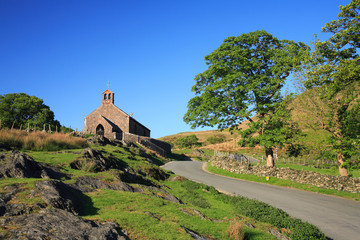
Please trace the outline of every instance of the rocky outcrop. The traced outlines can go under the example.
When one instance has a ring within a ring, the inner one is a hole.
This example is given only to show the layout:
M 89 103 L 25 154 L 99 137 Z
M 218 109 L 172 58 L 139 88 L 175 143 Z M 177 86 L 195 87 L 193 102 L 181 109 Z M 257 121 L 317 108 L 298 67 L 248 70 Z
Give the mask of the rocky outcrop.
M 288 168 L 269 168 L 265 166 L 257 165 L 242 164 L 240 161 L 230 159 L 226 157 L 213 157 L 210 162 L 212 166 L 232 172 L 243 174 L 251 174 L 266 177 L 266 176 L 279 178 L 280 179 L 285 179 L 297 182 L 304 184 L 308 184 L 323 188 L 332 189 L 349 192 L 356 193 L 360 193 L 360 178 L 347 177 L 337 176 L 333 176 L 310 171 L 295 170 Z
M 85 150 L 84 148 L 83 156 L 80 158 L 71 163 L 70 162 L 70 167 L 74 169 L 80 169 L 91 172 L 100 172 L 105 171 L 111 169 L 124 169 L 127 165 L 119 159 L 116 158 L 111 156 L 107 158 L 103 156 L 101 152 L 90 148 L 86 148 Z
M 51 180 L 49 181 L 42 181 L 36 182 L 36 186 L 37 190 L 41 192 L 42 197 L 45 203 L 55 208 L 58 208 L 67 211 L 76 215 L 83 213 L 83 205 L 85 201 L 85 197 L 82 192 L 77 189 L 70 186 L 60 181 Z
M 159 180 L 166 180 L 170 175 L 168 174 L 164 171 L 158 167 L 146 167 L 148 168 L 143 168 L 138 172 L 141 174 L 145 176 L 148 176 L 154 179 Z
M 93 240 L 124 240 L 128 239 L 125 233 L 120 229 L 119 225 L 115 222 L 98 223 L 98 222 L 88 220 L 84 220 L 66 211 L 59 209 L 44 209 L 38 212 L 40 213 L 19 216 L 10 218 L 5 218 L 1 220 L 2 227 L 9 229 L 9 233 L 5 234 L 1 237 L 11 240 L 20 239 L 61 239 Z
M 149 186 L 142 186 L 147 189 L 151 192 L 153 196 L 169 201 L 179 204 L 185 204 L 182 201 L 173 195 L 169 193 L 163 189 L 157 187 Z
M 29 178 L 48 178 L 59 179 L 65 176 L 64 174 L 60 173 L 60 171 L 55 168 L 39 163 L 34 160 L 29 156 L 23 153 L 17 151 L 13 151 L 7 158 L 5 162 L 0 165 L 0 177 Z

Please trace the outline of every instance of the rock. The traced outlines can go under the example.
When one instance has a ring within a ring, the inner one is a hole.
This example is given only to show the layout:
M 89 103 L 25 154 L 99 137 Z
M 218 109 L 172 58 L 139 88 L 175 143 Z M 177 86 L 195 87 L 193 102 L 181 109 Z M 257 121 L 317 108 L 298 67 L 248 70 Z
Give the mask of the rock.
M 209 238 L 207 238 L 190 229 L 183 226 L 181 226 L 183 229 L 195 239 L 200 240 L 209 240 Z
M 83 211 L 83 204 L 85 203 L 86 199 L 85 195 L 81 191 L 66 184 L 59 181 L 52 180 L 48 181 L 40 181 L 35 184 L 36 188 L 41 192 L 43 200 L 45 201 L 45 203 L 53 207 L 65 210 L 74 214 L 81 214 Z
M 281 234 L 282 233 L 277 230 L 273 229 L 270 229 L 267 231 L 278 239 L 285 240 L 290 240 L 292 239 L 288 237 Z
M 116 178 L 124 182 L 129 183 L 137 183 L 143 185 L 151 186 L 155 186 L 157 185 L 150 180 L 143 177 L 142 176 L 137 174 L 135 170 L 129 167 L 128 167 L 123 170 L 124 171 L 118 170 L 111 170 L 111 174 Z M 145 175 L 146 175 L 146 173 L 142 173 Z
M 160 221 L 160 218 L 159 218 L 155 216 L 154 215 L 153 213 L 146 211 L 144 213 L 154 219 Z
M 144 186 L 142 187 L 146 188 L 152 192 L 152 195 L 162 199 L 166 200 L 179 204 L 183 204 L 183 202 L 177 198 L 175 196 L 160 188 L 151 186 Z
M 182 176 L 174 176 L 170 178 L 169 177 L 168 181 L 177 181 L 182 182 L 188 180 L 188 179 Z
M 72 239 L 83 240 L 124 240 L 129 239 L 121 230 L 118 224 L 114 222 L 100 223 L 93 221 L 80 219 L 81 218 L 61 209 L 43 209 L 39 213 L 26 215 L 5 219 L 3 226 L 9 226 L 6 238 L 10 240 L 21 239 L 61 239 L 68 240 Z
M 194 149 L 192 153 L 191 154 L 191 155 L 196 156 L 197 156 L 201 157 L 205 155 L 204 151 L 200 149 Z
M 126 167 L 126 163 L 125 163 L 121 160 L 111 156 L 107 158 L 103 156 L 101 152 L 90 148 L 85 148 L 82 157 L 70 163 L 70 167 L 74 169 L 80 169 L 91 172 L 100 172 L 105 171 L 111 169 L 118 169 L 122 170 Z
M 158 167 L 150 167 L 146 168 L 142 168 L 141 170 L 145 175 L 157 180 L 166 180 L 170 175 L 166 173 L 161 169 Z
M 95 136 L 90 137 L 86 139 L 89 144 L 97 145 L 102 146 L 107 145 L 105 144 L 110 144 L 110 141 L 106 138 L 103 136 L 99 135 L 95 135 Z
M 26 178 L 48 178 L 59 179 L 66 176 L 57 169 L 37 162 L 29 156 L 23 153 L 17 151 L 13 151 L 6 161 L 6 162 L 0 165 L 0 176 L 3 177 Z

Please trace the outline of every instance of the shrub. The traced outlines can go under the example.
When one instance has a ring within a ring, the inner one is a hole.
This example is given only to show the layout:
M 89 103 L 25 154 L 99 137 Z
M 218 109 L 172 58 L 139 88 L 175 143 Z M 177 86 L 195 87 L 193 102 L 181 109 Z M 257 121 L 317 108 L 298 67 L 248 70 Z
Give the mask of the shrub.
M 199 146 L 201 146 L 201 143 L 198 142 L 198 137 L 197 139 L 196 135 L 188 135 L 190 136 L 185 136 L 177 139 L 174 141 L 174 145 L 180 148 L 189 148 Z
M 215 144 L 224 142 L 224 138 L 222 137 L 217 137 L 213 136 L 208 138 L 207 137 L 207 142 L 210 144 Z

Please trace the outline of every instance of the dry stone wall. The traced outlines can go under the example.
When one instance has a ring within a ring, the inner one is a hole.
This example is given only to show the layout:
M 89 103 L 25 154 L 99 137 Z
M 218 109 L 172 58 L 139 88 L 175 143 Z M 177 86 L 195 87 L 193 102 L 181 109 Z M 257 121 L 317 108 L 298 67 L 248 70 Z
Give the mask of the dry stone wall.
M 308 184 L 327 189 L 332 189 L 350 192 L 355 193 L 360 193 L 360 178 L 346 177 L 327 175 L 309 171 L 296 170 L 288 168 L 269 168 L 265 166 L 244 164 L 239 161 L 231 159 L 227 157 L 222 157 L 214 156 L 210 161 L 211 165 L 221 169 L 240 174 L 249 174 L 266 177 L 266 176 L 289 180 L 297 182 L 304 184 Z

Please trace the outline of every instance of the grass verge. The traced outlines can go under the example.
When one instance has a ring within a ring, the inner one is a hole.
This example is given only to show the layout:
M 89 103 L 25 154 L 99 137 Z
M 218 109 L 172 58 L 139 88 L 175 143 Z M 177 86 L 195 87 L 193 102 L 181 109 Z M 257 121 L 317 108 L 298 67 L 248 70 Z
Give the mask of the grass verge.
M 262 177 L 254 175 L 243 174 L 239 174 L 230 172 L 223 169 L 219 169 L 213 166 L 208 163 L 206 169 L 210 172 L 221 175 L 249 181 L 258 182 L 273 185 L 292 188 L 302 190 L 314 192 L 341 197 L 357 201 L 360 201 L 360 194 L 341 191 L 330 189 L 326 189 L 307 184 L 303 184 L 288 180 L 271 177 L 267 182 L 266 177 Z

